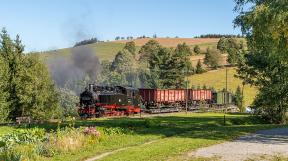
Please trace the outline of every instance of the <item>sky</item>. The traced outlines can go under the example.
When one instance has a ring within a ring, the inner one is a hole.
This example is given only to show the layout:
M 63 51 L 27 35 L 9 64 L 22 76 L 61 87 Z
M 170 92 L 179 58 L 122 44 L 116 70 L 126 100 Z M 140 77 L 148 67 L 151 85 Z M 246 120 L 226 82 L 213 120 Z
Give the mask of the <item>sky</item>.
M 214 33 L 225 34 L 240 34 L 240 30 L 233 27 L 233 20 L 238 14 L 232 11 L 235 5 L 234 0 L 1 0 L 0 7 L 0 28 L 5 27 L 12 38 L 19 34 L 25 47 L 25 52 L 51 50 L 73 46 L 75 42 L 92 37 L 96 37 L 101 40 L 114 40 L 116 36 L 122 36 L 124 37 L 131 36 L 135 37 L 143 35 L 152 37 L 155 33 L 158 37 L 192 37 L 204 34 Z

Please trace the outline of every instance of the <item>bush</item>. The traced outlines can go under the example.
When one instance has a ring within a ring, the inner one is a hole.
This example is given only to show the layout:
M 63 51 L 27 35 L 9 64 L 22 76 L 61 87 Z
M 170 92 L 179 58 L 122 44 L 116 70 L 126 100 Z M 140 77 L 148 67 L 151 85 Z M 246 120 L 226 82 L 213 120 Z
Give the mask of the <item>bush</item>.
M 205 64 L 210 67 L 214 69 L 217 69 L 219 65 L 220 55 L 218 51 L 219 50 L 207 48 L 207 52 L 205 53 L 204 64 Z
M 38 160 L 39 156 L 35 150 L 35 145 L 40 144 L 47 139 L 45 133 L 45 129 L 34 128 L 32 129 L 23 129 L 17 130 L 9 134 L 0 137 L 0 155 L 1 153 L 0 159 L 7 160 L 15 161 L 30 160 Z
M 35 147 L 36 146 L 32 144 L 29 144 L 25 145 L 16 145 L 12 148 L 4 152 L 3 156 L 2 154 L 2 159 L 0 156 L 0 159 L 6 160 L 13 161 L 35 160 L 36 161 L 40 159 L 40 157 L 36 152 L 34 149 Z
M 9 134 L 0 137 L 0 160 L 11 160 L 15 161 L 22 160 L 38 160 L 42 157 L 51 157 L 57 154 L 65 152 L 70 152 L 81 148 L 85 145 L 96 142 L 100 136 L 100 132 L 94 127 L 90 128 L 80 128 L 66 127 L 62 129 L 58 128 L 55 132 L 45 133 L 44 129 L 37 128 L 29 129 L 23 129 L 17 130 Z M 109 128 L 106 133 L 113 134 L 122 134 L 124 130 L 120 128 Z
M 2 145 L 0 148 L 1 149 L 8 149 L 18 144 L 31 144 L 41 142 L 45 140 L 46 138 L 45 131 L 44 129 L 34 128 L 32 129 L 23 129 L 17 130 L 9 134 L 0 137 L 0 145 Z

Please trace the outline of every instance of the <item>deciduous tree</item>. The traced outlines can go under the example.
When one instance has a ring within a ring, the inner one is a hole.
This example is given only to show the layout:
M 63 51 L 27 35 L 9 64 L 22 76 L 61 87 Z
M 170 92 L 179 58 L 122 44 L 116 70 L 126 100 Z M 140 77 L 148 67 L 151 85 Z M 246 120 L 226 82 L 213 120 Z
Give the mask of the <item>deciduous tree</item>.
M 198 60 L 196 67 L 196 72 L 195 70 L 196 74 L 201 74 L 205 72 L 205 69 L 203 69 L 202 64 L 200 60 Z
M 245 55 L 243 60 L 239 65 L 238 72 L 238 76 L 244 80 L 245 82 L 256 86 L 260 91 L 254 102 L 254 107 L 263 117 L 272 122 L 277 123 L 286 123 L 286 118 L 285 113 L 287 112 L 288 106 L 288 94 L 287 96 L 288 87 L 288 23 L 287 25 L 288 13 L 287 9 L 288 1 L 286 0 L 263 0 L 259 1 L 249 0 L 237 0 L 237 6 L 234 8 L 239 11 L 239 15 L 235 20 L 235 25 L 240 26 L 243 33 L 247 36 L 248 51 Z M 248 10 L 245 10 L 247 2 L 250 7 Z
M 135 58 L 136 52 L 136 46 L 134 41 L 129 41 L 131 42 L 127 42 L 124 47 L 124 49 L 128 50 Z
M 240 110 L 240 112 L 244 112 L 243 101 L 243 97 L 242 92 L 243 88 L 242 91 L 239 85 L 236 90 L 234 100 L 236 105 Z
M 204 63 L 205 64 L 210 67 L 214 69 L 217 69 L 219 65 L 219 63 L 220 55 L 218 51 L 214 49 L 207 48 L 207 50 L 205 54 Z
M 194 46 L 193 51 L 197 54 L 195 55 L 199 55 L 201 52 L 199 45 L 195 45 L 197 46 Z
M 142 46 L 139 52 L 140 57 L 140 61 L 148 61 L 148 60 L 152 54 L 158 53 L 161 47 L 161 45 L 155 40 L 149 40 L 146 44 Z

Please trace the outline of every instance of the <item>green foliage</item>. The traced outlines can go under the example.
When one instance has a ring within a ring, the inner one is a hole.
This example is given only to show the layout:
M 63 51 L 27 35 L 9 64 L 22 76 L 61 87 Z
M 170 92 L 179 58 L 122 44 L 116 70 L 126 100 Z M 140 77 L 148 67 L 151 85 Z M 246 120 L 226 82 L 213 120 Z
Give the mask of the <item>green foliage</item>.
M 208 89 L 205 83 L 202 88 L 203 89 Z
M 129 71 L 131 71 L 131 67 L 133 66 L 133 62 L 134 63 L 132 54 L 128 51 L 129 50 L 124 49 L 120 51 L 119 51 L 115 57 L 114 61 L 112 62 L 111 69 L 114 71 L 118 71 L 116 72 L 123 73 Z
M 20 102 L 22 106 L 22 115 L 26 116 L 30 116 L 35 119 L 40 120 L 47 120 L 51 118 L 59 118 L 61 115 L 61 110 L 59 104 L 58 95 L 50 76 L 46 66 L 39 60 L 38 55 L 31 54 L 24 57 L 23 66 L 27 71 L 21 71 L 21 75 L 19 78 L 21 82 L 19 85 L 19 94 Z
M 204 63 L 205 64 L 213 69 L 217 69 L 219 65 L 219 63 L 220 55 L 218 51 L 214 49 L 207 48 L 207 50 L 205 54 Z
M 6 75 L 5 70 L 6 68 L 3 66 L 5 65 L 2 60 L 0 56 L 0 93 L 1 91 L 0 100 L 0 123 L 7 121 L 9 113 L 10 113 L 9 104 L 6 100 L 7 100 L 8 93 L 4 90 L 6 85 L 7 81 L 6 81 L 4 76 Z
M 10 110 L 9 117 L 12 118 L 20 115 L 21 111 L 19 110 L 21 105 L 17 87 L 21 81 L 17 78 L 19 78 L 21 67 L 20 65 L 24 55 L 22 53 L 24 49 L 22 45 L 18 35 L 17 36 L 15 42 L 12 41 L 9 36 L 6 30 L 3 28 L 2 32 L 0 35 L 1 36 L 0 43 L 1 43 L 0 48 L 0 56 L 4 64 L 2 66 L 6 72 L 2 73 L 4 78 L 7 83 L 5 83 L 2 89 L 7 92 L 8 96 L 7 94 L 6 102 L 8 102 Z
M 226 47 L 227 49 L 226 44 L 227 46 L 226 42 L 226 38 L 224 37 L 220 38 L 220 39 L 217 44 L 217 49 L 220 50 L 221 54 L 222 53 L 226 52 Z
M 240 86 L 238 86 L 235 93 L 234 101 L 236 105 L 240 110 L 240 112 L 244 112 L 243 99 L 242 91 L 241 90 Z
M 134 41 L 129 41 L 131 42 L 127 42 L 124 47 L 123 49 L 128 50 L 135 58 L 136 52 L 136 46 Z
M 232 65 L 236 65 L 240 60 L 238 60 L 242 58 L 242 56 L 241 55 L 244 49 L 244 45 L 243 41 L 239 41 L 235 38 L 231 37 L 229 38 L 225 38 L 223 37 L 218 41 L 217 48 L 222 53 L 228 53 L 228 56 L 227 61 Z
M 150 57 L 150 55 L 154 55 L 159 52 L 159 51 L 161 47 L 161 45 L 155 40 L 149 40 L 146 44 L 142 46 L 139 52 L 140 57 L 140 61 L 148 61 L 148 60 Z
M 126 85 L 129 83 L 126 80 L 125 75 L 123 75 L 117 72 L 113 71 L 110 72 L 106 74 L 106 79 L 104 79 L 103 84 L 112 85 Z
M 186 66 L 185 61 L 185 56 L 180 53 L 175 53 L 174 50 L 166 48 L 161 48 L 158 53 L 153 53 L 150 57 L 149 62 L 150 66 L 149 66 L 153 80 L 150 81 L 154 81 L 157 88 L 178 88 L 184 86 L 184 71 Z
M 61 106 L 63 110 L 63 114 L 65 117 L 72 116 L 78 116 L 77 110 L 76 107 L 76 103 L 80 102 L 79 101 L 79 99 L 77 95 L 72 91 L 66 88 L 58 88 L 57 93 L 58 91 L 60 106 Z
M 46 133 L 44 129 L 37 128 L 29 129 L 22 129 L 13 131 L 13 132 L 0 137 L 0 142 L 2 146 L 0 148 L 0 159 L 9 160 L 38 160 L 42 157 L 50 157 L 54 155 L 59 153 L 72 151 L 82 147 L 86 141 L 90 139 L 88 135 L 85 141 L 83 129 L 76 129 L 67 127 L 63 129 L 58 129 L 56 132 Z
M 248 50 L 245 54 L 242 61 L 238 64 L 238 77 L 242 78 L 244 82 L 258 87 L 260 91 L 254 103 L 256 109 L 268 120 L 275 123 L 286 123 L 286 118 L 285 114 L 288 108 L 288 98 L 287 94 L 288 88 L 287 81 L 288 83 L 288 43 L 287 45 L 288 37 L 288 31 L 287 22 L 288 14 L 286 6 L 288 5 L 288 1 L 284 0 L 275 1 L 271 0 L 265 0 L 257 2 L 250 0 L 237 0 L 237 5 L 235 8 L 240 14 L 235 20 L 235 25 L 240 26 L 243 34 L 247 35 Z M 247 3 L 249 3 L 250 9 L 246 11 L 245 8 Z
M 36 119 L 47 119 L 55 117 L 59 117 L 57 111 L 59 107 L 58 104 L 57 95 L 55 91 L 54 86 L 47 69 L 43 62 L 41 62 L 36 54 L 23 54 L 24 48 L 18 35 L 15 41 L 11 40 L 5 29 L 4 28 L 1 34 L 0 57 L 2 63 L 0 64 L 2 69 L 0 73 L 2 78 L 4 78 L 1 83 L 0 89 L 2 94 L 2 89 L 4 92 L 5 101 L 9 106 L 9 118 L 14 119 L 20 116 L 29 116 Z M 8 109 L 3 109 L 6 111 Z
M 224 37 L 229 38 L 240 38 L 244 37 L 239 34 L 238 35 L 228 34 L 206 34 L 204 35 L 197 36 L 194 38 L 220 38 Z
M 195 70 L 196 74 L 201 74 L 205 72 L 206 72 L 204 68 L 203 70 L 202 64 L 200 60 L 198 60 L 196 67 L 196 72 Z
M 129 50 L 124 49 L 121 51 L 119 51 L 111 65 L 111 73 L 109 79 L 111 79 L 112 77 L 111 83 L 115 82 L 116 83 L 119 85 L 119 83 L 123 83 L 120 85 L 130 85 L 135 87 L 139 87 L 139 80 L 138 75 L 137 68 L 135 68 L 135 59 L 133 58 L 133 54 L 128 51 Z
M 124 50 L 119 51 L 115 57 L 113 62 L 111 63 L 107 61 L 103 61 L 101 65 L 102 65 L 102 69 L 100 81 L 102 84 L 113 85 L 129 85 L 135 87 L 140 87 L 140 78 L 139 78 L 141 73 L 138 69 L 135 62 L 134 55 L 126 49 L 122 49 Z
M 196 54 L 197 55 L 201 54 L 201 51 L 199 45 L 195 45 L 193 49 L 193 50 Z
M 175 50 L 175 54 L 176 52 L 177 54 L 182 56 L 184 57 L 188 56 L 186 57 L 191 56 L 192 56 L 193 53 L 192 52 L 189 46 L 185 43 L 181 44 L 178 44 Z
M 148 51 L 152 51 L 149 56 L 149 66 L 150 72 L 145 74 L 147 75 L 144 77 L 149 79 L 148 80 L 150 87 L 155 88 L 179 88 L 184 87 L 185 82 L 184 81 L 185 76 L 189 74 L 193 74 L 194 70 L 191 63 L 189 58 L 192 54 L 190 47 L 184 43 L 178 45 L 174 51 L 172 48 L 166 48 L 162 47 L 154 49 L 146 48 L 144 48 Z
M 13 131 L 13 132 L 0 137 L 0 143 L 2 146 L 0 147 L 0 151 L 4 150 L 8 150 L 14 147 L 15 145 L 20 144 L 32 144 L 41 142 L 47 139 L 45 134 L 45 130 L 44 129 L 34 128 L 32 129 L 22 129 Z
M 79 42 L 76 42 L 74 46 L 72 47 L 75 47 L 85 45 L 96 43 L 98 42 L 98 39 L 96 38 L 93 38 L 89 39 L 83 40 Z

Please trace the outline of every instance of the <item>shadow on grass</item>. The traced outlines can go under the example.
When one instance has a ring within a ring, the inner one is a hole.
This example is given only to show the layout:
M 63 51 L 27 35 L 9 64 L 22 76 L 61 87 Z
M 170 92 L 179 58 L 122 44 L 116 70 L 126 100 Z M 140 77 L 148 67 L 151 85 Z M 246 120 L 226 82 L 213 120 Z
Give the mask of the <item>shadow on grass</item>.
M 165 137 L 181 137 L 188 138 L 209 139 L 214 140 L 233 139 L 239 136 L 259 130 L 264 129 L 275 127 L 279 127 L 277 125 L 265 124 L 260 118 L 253 116 L 235 114 L 237 115 L 226 115 L 225 127 L 224 124 L 224 120 L 223 116 L 219 115 L 209 115 L 201 114 L 199 115 L 178 115 L 174 116 L 168 115 L 158 116 L 146 118 L 110 118 L 90 120 L 80 120 L 75 122 L 74 125 L 75 127 L 86 126 L 94 126 L 102 128 L 120 128 L 127 129 L 138 135 L 159 135 Z M 45 124 L 32 125 L 32 127 L 37 127 L 44 128 L 48 130 L 55 130 L 59 126 L 57 123 L 47 123 Z M 68 122 L 60 124 L 61 128 L 67 126 L 72 123 L 69 123 Z

